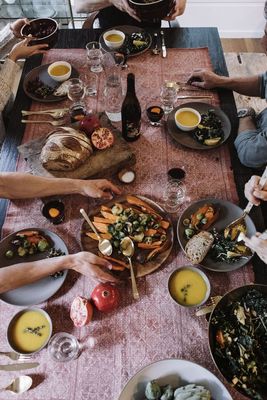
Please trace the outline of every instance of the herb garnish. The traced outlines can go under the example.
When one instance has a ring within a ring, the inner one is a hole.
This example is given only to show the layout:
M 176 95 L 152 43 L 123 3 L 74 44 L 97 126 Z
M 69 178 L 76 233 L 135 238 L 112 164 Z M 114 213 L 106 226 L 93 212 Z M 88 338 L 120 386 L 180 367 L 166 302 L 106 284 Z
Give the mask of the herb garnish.
M 183 298 L 183 302 L 186 303 L 187 301 L 186 297 L 188 296 L 188 290 L 191 286 L 192 285 L 189 284 L 185 285 L 182 289 L 181 287 L 181 292 L 182 292 L 184 296 Z
M 42 336 L 42 333 L 39 331 L 44 328 L 45 328 L 45 325 L 41 325 L 43 326 L 38 326 L 34 328 L 28 327 L 23 330 L 23 333 L 28 333 L 33 334 L 38 336 Z

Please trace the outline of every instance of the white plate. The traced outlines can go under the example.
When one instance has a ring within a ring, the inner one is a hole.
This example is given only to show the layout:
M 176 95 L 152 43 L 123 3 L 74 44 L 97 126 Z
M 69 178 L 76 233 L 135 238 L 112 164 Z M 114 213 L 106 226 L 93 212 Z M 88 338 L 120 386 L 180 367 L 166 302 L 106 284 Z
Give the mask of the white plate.
M 144 400 L 145 396 L 145 388 L 147 383 L 155 378 L 160 385 L 172 384 L 175 387 L 182 386 L 189 383 L 194 383 L 204 385 L 211 393 L 213 400 L 233 400 L 230 394 L 216 376 L 206 369 L 192 362 L 178 359 L 167 359 L 165 360 L 157 361 L 145 367 L 134 375 L 128 382 L 121 393 L 118 400 Z

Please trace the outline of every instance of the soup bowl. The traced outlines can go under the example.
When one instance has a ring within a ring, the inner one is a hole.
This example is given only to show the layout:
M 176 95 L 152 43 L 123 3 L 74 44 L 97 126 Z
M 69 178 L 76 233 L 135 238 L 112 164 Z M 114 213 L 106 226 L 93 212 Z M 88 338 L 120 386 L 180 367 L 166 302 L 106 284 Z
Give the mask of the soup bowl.
M 58 36 L 58 25 L 57 21 L 51 18 L 38 18 L 30 21 L 29 24 L 25 24 L 21 29 L 21 36 L 27 36 L 32 35 L 33 39 L 29 43 L 29 45 L 48 44 L 50 49 L 56 44 Z
M 47 71 L 50 77 L 54 80 L 60 82 L 64 82 L 62 81 L 68 80 L 71 75 L 72 69 L 71 64 L 67 63 L 69 62 L 62 61 L 58 61 L 53 63 L 48 67 Z
M 209 298 L 211 289 L 209 280 L 204 272 L 198 268 L 188 265 L 186 265 L 177 269 L 173 271 L 168 280 L 168 290 L 171 297 L 176 304 L 186 307 L 196 307 L 204 304 Z
M 177 110 L 174 116 L 176 125 L 178 128 L 184 131 L 189 131 L 193 130 L 199 125 L 201 121 L 201 117 L 200 113 L 196 110 L 192 108 L 186 107 Z
M 7 339 L 10 346 L 14 351 L 20 354 L 32 355 L 40 351 L 47 345 L 52 333 L 52 322 L 48 313 L 41 309 L 37 308 L 26 308 L 14 315 L 9 324 L 7 331 Z
M 175 0 L 127 0 L 130 6 L 136 13 L 139 18 L 143 21 L 154 22 L 161 19 L 166 17 L 171 11 L 175 4 Z
M 125 38 L 125 34 L 121 31 L 113 29 L 114 30 L 110 30 L 104 33 L 103 38 L 106 45 L 108 47 L 111 49 L 117 49 L 121 47 L 124 42 Z

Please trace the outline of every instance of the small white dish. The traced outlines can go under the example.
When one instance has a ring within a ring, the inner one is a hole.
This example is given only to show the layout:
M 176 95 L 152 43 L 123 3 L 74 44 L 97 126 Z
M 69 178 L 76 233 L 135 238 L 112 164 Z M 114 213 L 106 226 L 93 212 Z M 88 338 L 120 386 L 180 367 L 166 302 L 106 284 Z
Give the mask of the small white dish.
M 61 82 L 68 80 L 70 78 L 72 70 L 72 65 L 65 61 L 58 61 L 53 63 L 48 67 L 48 73 L 51 78 L 56 81 Z M 54 75 L 53 73 L 53 69 L 56 67 L 60 67 L 58 66 L 63 66 L 68 68 L 68 71 L 65 73 L 61 75 Z
M 104 33 L 103 38 L 106 45 L 108 47 L 111 49 L 117 49 L 121 47 L 125 39 L 125 34 L 121 31 L 113 29 L 114 30 L 108 30 L 108 31 Z M 112 40 L 113 37 L 113 39 L 117 36 L 118 40 Z M 118 37 L 118 35 L 120 37 L 120 41 Z
M 199 125 L 201 121 L 201 117 L 200 113 L 196 110 L 192 108 L 186 107 L 182 108 L 181 108 L 176 111 L 174 117 L 176 125 L 178 128 L 184 131 L 189 131 L 193 130 Z M 197 122 L 191 125 L 187 124 L 183 124 L 182 122 L 178 120 L 179 115 L 183 113 L 190 113 L 194 114 L 197 118 Z

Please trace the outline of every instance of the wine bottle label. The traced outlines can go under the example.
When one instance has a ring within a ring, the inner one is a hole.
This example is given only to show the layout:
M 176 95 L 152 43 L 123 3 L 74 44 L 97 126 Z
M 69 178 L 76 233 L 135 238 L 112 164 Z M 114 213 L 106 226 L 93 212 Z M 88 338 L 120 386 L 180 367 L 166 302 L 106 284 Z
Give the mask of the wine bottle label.
M 137 126 L 136 123 L 128 122 L 126 122 L 125 127 L 125 129 L 127 137 L 132 138 L 138 137 L 140 134 L 140 124 L 139 122 Z

